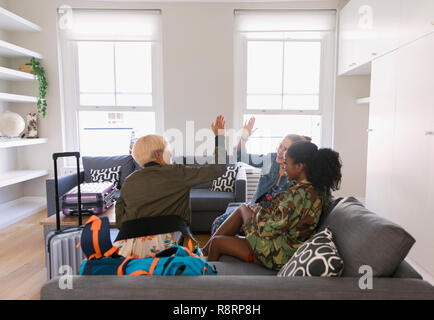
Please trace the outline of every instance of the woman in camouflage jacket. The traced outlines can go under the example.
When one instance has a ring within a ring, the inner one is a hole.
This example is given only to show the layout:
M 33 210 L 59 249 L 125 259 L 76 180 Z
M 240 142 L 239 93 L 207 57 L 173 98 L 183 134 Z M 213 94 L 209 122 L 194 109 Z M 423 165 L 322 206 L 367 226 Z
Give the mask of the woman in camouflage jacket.
M 318 223 L 320 216 L 329 202 L 331 190 L 338 190 L 341 178 L 341 164 L 338 153 L 330 149 L 318 149 L 315 144 L 304 141 L 292 143 L 285 155 L 284 165 L 288 179 L 293 179 L 297 183 L 286 191 L 277 194 L 273 199 L 270 207 L 264 208 L 257 204 L 253 205 L 242 205 L 223 223 L 210 240 L 209 244 L 208 261 L 217 261 L 222 254 L 230 255 L 249 262 L 254 262 L 274 270 L 280 270 L 302 244 L 313 235 Z M 246 238 L 236 236 L 241 227 L 246 234 Z

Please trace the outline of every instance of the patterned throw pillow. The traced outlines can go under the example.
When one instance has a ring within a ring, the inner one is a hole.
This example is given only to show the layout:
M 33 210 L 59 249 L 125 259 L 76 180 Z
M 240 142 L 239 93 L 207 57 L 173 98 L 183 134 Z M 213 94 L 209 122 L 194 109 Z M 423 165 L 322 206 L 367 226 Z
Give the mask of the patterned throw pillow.
M 324 230 L 316 234 L 302 245 L 297 250 L 291 258 L 278 273 L 278 276 L 305 276 L 338 277 L 342 275 L 344 265 L 333 240 L 333 233 L 327 228 Z
M 238 171 L 238 167 L 228 167 L 226 172 L 220 177 L 213 181 L 212 185 L 210 189 L 212 191 L 234 192 L 234 188 L 236 176 Z
M 90 169 L 91 182 L 114 182 L 116 187 L 119 187 L 120 179 L 120 174 L 121 166 L 116 166 L 114 167 L 102 169 Z

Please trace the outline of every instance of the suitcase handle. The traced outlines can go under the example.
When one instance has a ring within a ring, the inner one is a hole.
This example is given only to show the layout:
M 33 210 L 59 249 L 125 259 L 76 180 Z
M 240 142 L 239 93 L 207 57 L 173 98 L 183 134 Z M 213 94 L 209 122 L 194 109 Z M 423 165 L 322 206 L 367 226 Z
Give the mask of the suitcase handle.
M 81 198 L 80 183 L 80 164 L 79 166 L 80 152 L 64 152 L 62 153 L 53 153 L 52 157 L 54 161 L 55 188 L 56 210 L 56 227 L 57 231 L 60 231 L 60 209 L 59 198 L 58 181 L 57 158 L 69 157 L 73 156 L 76 158 L 77 172 L 77 181 L 78 203 L 78 225 L 81 226 L 82 224 Z
M 53 153 L 52 158 L 53 156 L 53 160 L 57 160 L 59 158 L 68 157 L 73 156 L 77 158 L 80 158 L 80 153 L 78 152 L 64 152 L 62 153 Z

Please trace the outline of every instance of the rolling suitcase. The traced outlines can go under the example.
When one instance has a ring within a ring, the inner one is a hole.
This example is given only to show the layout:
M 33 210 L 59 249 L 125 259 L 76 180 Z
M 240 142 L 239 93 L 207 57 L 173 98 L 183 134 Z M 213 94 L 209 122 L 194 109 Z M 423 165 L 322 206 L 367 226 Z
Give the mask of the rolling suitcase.
M 82 215 L 96 215 L 100 214 L 113 205 L 115 193 L 117 190 L 114 183 L 110 182 L 95 182 L 91 183 L 82 183 L 80 186 L 81 193 Z M 77 215 L 78 213 L 77 207 L 78 197 L 78 188 L 77 186 L 72 189 L 62 196 L 62 212 L 66 215 Z
M 80 247 L 77 248 L 77 244 L 80 243 L 81 234 L 83 229 L 82 223 L 81 204 L 80 175 L 80 168 L 79 164 L 80 152 L 66 152 L 64 153 L 54 153 L 53 156 L 54 164 L 55 186 L 56 212 L 56 230 L 49 232 L 46 237 L 46 258 L 47 276 L 48 280 L 64 274 L 67 269 L 74 274 L 78 274 L 82 260 L 85 259 L 85 255 Z M 58 190 L 57 159 L 59 158 L 72 156 L 76 157 L 77 167 L 77 189 L 78 199 L 77 203 L 78 221 L 78 226 L 61 229 L 60 224 L 60 210 Z

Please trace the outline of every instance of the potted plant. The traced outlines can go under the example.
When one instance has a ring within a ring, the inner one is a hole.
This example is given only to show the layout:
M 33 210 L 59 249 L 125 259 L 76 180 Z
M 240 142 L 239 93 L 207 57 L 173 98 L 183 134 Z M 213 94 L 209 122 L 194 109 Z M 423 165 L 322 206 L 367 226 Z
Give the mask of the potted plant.
M 32 57 L 29 63 L 27 63 L 23 66 L 20 67 L 21 71 L 30 73 L 34 74 L 38 82 L 39 86 L 39 95 L 37 105 L 37 109 L 43 118 L 45 117 L 46 113 L 47 104 L 46 99 L 46 92 L 48 84 L 46 80 L 44 68 L 41 66 L 39 61 Z

